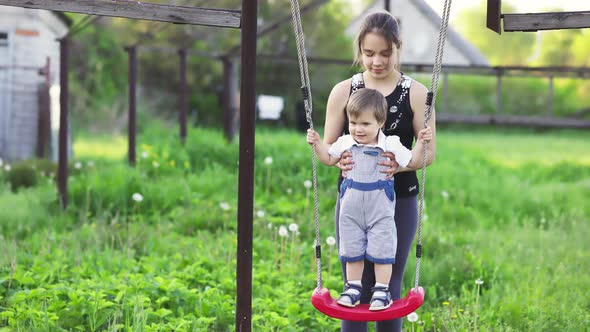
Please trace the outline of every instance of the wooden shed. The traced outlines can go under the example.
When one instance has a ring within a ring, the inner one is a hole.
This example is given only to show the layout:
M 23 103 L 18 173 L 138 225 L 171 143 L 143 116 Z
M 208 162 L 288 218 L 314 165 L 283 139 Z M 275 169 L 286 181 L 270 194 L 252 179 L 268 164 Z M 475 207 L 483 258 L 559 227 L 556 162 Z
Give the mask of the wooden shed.
M 12 161 L 39 156 L 56 159 L 57 155 L 56 140 L 50 137 L 57 138 L 58 121 L 50 121 L 59 119 L 59 67 L 60 49 L 57 40 L 68 32 L 69 20 L 62 14 L 49 11 L 0 6 L 0 158 Z

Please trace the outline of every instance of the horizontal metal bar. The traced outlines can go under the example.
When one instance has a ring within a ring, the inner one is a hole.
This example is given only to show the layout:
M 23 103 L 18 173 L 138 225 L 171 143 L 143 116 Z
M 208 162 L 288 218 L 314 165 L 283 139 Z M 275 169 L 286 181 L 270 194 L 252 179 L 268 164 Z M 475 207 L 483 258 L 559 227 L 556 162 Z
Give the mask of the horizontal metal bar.
M 529 76 L 540 77 L 546 77 L 550 75 L 556 77 L 585 78 L 590 78 L 590 67 L 566 67 L 562 66 L 538 67 L 514 66 L 494 66 L 445 64 L 441 66 L 444 73 L 475 75 L 490 75 L 495 76 L 499 74 L 503 76 L 514 76 L 525 77 Z M 312 64 L 335 65 L 341 65 L 352 66 L 352 61 L 347 59 L 307 57 L 308 63 Z M 430 73 L 433 69 L 433 64 L 425 63 L 401 63 L 402 70 L 409 72 L 420 73 Z M 294 64 L 298 64 L 298 60 L 293 57 L 288 57 L 283 55 L 263 54 L 258 54 L 256 57 L 278 63 Z
M 516 126 L 521 126 L 543 128 L 559 128 L 582 129 L 590 129 L 590 121 L 588 120 L 570 118 L 554 117 L 521 116 L 501 115 L 474 115 L 454 114 L 443 112 L 438 112 L 436 116 L 437 124 L 447 123 L 451 124 L 456 123 L 478 125 L 493 125 Z
M 119 17 L 144 20 L 168 22 L 173 23 L 211 26 L 233 28 L 241 28 L 241 11 L 178 6 L 123 0 L 78 0 L 74 1 L 54 0 L 0 0 L 0 5 L 49 10 L 61 12 L 69 12 L 93 15 Z

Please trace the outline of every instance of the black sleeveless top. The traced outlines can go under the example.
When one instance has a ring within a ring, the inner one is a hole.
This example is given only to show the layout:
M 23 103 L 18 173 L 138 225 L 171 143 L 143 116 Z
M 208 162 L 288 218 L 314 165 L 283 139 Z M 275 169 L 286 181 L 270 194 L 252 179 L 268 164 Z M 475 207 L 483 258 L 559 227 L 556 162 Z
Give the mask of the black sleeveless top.
M 414 139 L 413 118 L 414 114 L 411 108 L 409 95 L 412 79 L 401 72 L 401 77 L 393 92 L 386 97 L 387 104 L 389 109 L 383 131 L 387 135 L 398 135 L 402 144 L 407 148 L 411 150 Z M 416 196 L 419 190 L 417 177 L 415 171 L 399 172 L 394 175 L 394 185 L 396 196 L 401 197 L 409 197 Z M 352 77 L 350 94 L 359 89 L 365 87 L 364 84 L 362 73 L 358 73 Z M 348 121 L 347 115 L 345 114 L 344 134 L 349 134 Z M 343 180 L 342 175 L 339 175 L 338 188 Z

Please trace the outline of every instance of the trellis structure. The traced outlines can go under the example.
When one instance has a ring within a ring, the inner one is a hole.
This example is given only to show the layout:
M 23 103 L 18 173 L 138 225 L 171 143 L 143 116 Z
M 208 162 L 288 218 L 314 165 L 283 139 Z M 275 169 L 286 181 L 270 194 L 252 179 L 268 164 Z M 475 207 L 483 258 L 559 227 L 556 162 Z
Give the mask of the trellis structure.
M 251 332 L 252 294 L 252 241 L 253 219 L 254 174 L 255 130 L 256 83 L 257 1 L 242 0 L 242 11 L 178 6 L 122 0 L 79 0 L 71 1 L 49 0 L 0 0 L 0 5 L 102 16 L 109 16 L 154 21 L 241 29 L 241 70 L 240 103 L 241 107 L 240 126 L 238 194 L 237 220 L 238 224 L 237 246 L 237 283 L 235 331 Z M 60 119 L 58 173 L 58 188 L 62 207 L 67 206 L 67 150 L 68 110 L 67 106 L 68 96 L 68 79 L 66 70 L 60 72 Z M 60 40 L 62 70 L 68 62 L 68 35 Z M 130 91 L 130 99 L 134 97 L 134 92 Z

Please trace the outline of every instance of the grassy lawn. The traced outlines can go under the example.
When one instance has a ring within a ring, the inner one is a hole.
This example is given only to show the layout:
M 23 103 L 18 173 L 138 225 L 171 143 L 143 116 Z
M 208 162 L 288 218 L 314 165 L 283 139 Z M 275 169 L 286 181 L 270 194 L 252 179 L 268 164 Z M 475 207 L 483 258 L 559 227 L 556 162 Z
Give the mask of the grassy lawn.
M 238 161 L 238 143 L 225 144 L 219 130 L 191 129 L 186 147 L 178 145 L 175 128 L 152 126 L 138 138 L 138 167 L 126 167 L 126 138 L 82 135 L 74 143 L 75 156 L 68 188 L 71 202 L 65 212 L 58 210 L 52 175 L 38 174 L 37 185 L 11 192 L 7 171 L 0 172 L 0 331 L 234 331 L 236 262 L 236 221 Z M 437 130 L 437 158 L 427 175 L 421 284 L 426 290 L 426 300 L 416 323 L 404 322 L 406 331 L 585 331 L 590 324 L 590 243 L 590 133 L 579 131 L 537 131 L 509 129 L 468 129 L 451 127 Z M 304 134 L 286 130 L 259 128 L 256 139 L 256 161 L 253 272 L 253 331 L 338 331 L 340 322 L 321 316 L 308 302 L 315 283 L 313 212 L 312 194 L 303 181 L 311 179 L 311 155 Z M 318 165 L 321 235 L 323 239 L 334 235 L 333 215 L 337 170 Z M 324 243 L 323 271 L 324 285 L 336 293 L 342 286 L 336 250 Z M 410 257 L 405 280 L 406 292 L 413 283 L 415 260 Z M 281 227 L 296 229 L 280 237 Z

